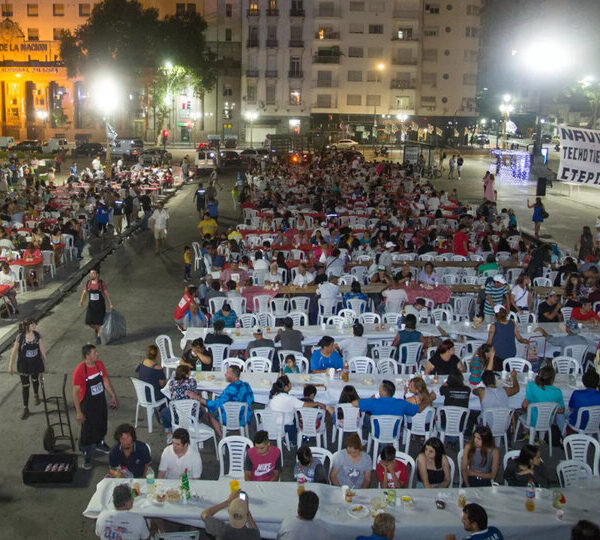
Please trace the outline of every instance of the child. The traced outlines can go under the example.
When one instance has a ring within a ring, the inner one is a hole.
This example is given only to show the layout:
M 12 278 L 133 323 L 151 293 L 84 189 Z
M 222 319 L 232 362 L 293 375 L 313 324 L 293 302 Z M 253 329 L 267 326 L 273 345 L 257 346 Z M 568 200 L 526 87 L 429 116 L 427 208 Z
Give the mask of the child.
M 327 484 L 327 473 L 322 463 L 321 463 L 313 458 L 310 448 L 305 445 L 298 447 L 297 454 L 297 461 L 294 468 L 294 476 L 298 481 L 299 477 L 303 477 L 305 482 L 310 483 L 322 483 Z
M 303 391 L 303 397 L 299 399 L 302 401 L 311 403 L 315 401 L 316 394 L 318 389 L 312 384 L 305 384 Z M 316 429 L 318 430 L 321 424 L 321 420 L 319 418 L 316 423 Z M 283 370 L 287 369 L 287 363 L 288 359 L 294 355 L 288 355 L 285 360 L 286 360 L 286 366 Z M 302 430 L 302 422 L 299 417 L 299 425 Z M 294 373 L 292 370 L 290 373 Z M 295 364 L 295 358 L 294 361 Z
M 377 479 L 382 488 L 406 488 L 408 484 L 408 471 L 407 467 L 403 462 L 396 458 L 396 452 L 394 446 L 388 445 L 383 448 L 380 455 L 382 457 L 376 467 L 376 473 Z
M 187 282 L 191 280 L 192 251 L 190 246 L 184 246 L 184 252 L 183 256 L 184 260 L 184 282 Z
M 283 372 L 285 374 L 295 373 L 299 373 L 299 369 L 296 365 L 295 356 L 291 354 L 288 354 L 285 358 L 285 366 Z

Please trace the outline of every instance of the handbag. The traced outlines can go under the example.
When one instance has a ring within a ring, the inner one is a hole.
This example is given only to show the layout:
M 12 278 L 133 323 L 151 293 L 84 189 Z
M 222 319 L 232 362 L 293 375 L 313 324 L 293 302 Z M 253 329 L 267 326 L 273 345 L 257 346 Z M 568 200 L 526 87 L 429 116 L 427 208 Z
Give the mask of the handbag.
M 542 214 L 541 214 L 543 219 L 547 219 L 549 218 L 549 214 L 546 210 L 542 210 Z

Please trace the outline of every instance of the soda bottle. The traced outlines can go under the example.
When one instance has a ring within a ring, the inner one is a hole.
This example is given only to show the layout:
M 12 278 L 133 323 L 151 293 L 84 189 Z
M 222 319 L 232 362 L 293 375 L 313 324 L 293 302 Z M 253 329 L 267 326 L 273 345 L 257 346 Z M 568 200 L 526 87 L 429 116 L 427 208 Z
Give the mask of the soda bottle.
M 156 486 L 155 485 L 155 476 L 154 472 L 152 468 L 149 468 L 146 475 L 147 495 L 148 499 L 154 497 L 155 493 Z
M 349 367 L 348 363 L 346 359 L 344 359 L 343 364 L 343 368 L 341 378 L 343 382 L 348 382 L 349 378 Z
M 184 501 L 186 500 L 190 500 L 191 496 L 190 492 L 190 488 L 188 475 L 187 468 L 185 468 L 185 469 L 181 476 L 181 490 L 183 495 Z
M 297 477 L 297 495 L 300 496 L 305 490 L 305 485 L 307 480 L 305 475 L 303 471 L 301 470 L 300 470 Z
M 535 485 L 532 478 L 530 478 L 526 490 L 526 498 L 525 507 L 527 511 L 531 512 L 535 511 Z

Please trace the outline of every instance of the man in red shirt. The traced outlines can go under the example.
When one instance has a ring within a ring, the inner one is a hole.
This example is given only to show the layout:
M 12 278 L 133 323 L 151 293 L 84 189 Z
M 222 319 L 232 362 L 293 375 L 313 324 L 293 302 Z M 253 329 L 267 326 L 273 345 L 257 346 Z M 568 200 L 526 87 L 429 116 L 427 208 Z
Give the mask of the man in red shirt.
M 383 448 L 380 455 L 380 460 L 376 467 L 376 474 L 378 482 L 381 488 L 400 488 L 413 487 L 408 485 L 408 470 L 406 464 L 396 458 L 396 451 L 393 446 L 389 445 Z
M 461 225 L 458 231 L 454 234 L 453 241 L 453 251 L 455 255 L 460 255 L 468 257 L 468 243 L 469 239 L 466 230 L 466 226 Z
M 574 308 L 571 314 L 571 318 L 576 320 L 580 322 L 588 323 L 595 326 L 600 322 L 600 318 L 597 313 L 594 312 L 592 308 L 592 302 L 590 298 L 586 298 L 582 300 L 582 306 Z
M 276 446 L 271 446 L 267 431 L 261 430 L 256 433 L 253 440 L 254 444 L 254 448 L 249 448 L 246 455 L 244 467 L 244 476 L 246 481 L 270 481 L 275 482 L 279 480 L 281 468 L 280 450 Z
M 104 440 L 107 430 L 107 405 L 105 387 L 111 397 L 110 406 L 114 409 L 118 408 L 119 403 L 104 365 L 98 358 L 98 354 L 95 345 L 87 344 L 82 347 L 82 353 L 84 360 L 74 369 L 72 377 L 73 391 L 73 401 L 76 411 L 77 421 L 81 424 L 80 447 L 84 456 L 84 470 L 92 469 L 91 458 L 94 447 L 101 452 L 108 454 L 110 449 Z
M 197 295 L 197 287 L 193 286 L 186 287 L 186 288 L 183 296 L 175 309 L 173 317 L 177 325 L 183 328 L 183 319 L 186 313 L 189 309 L 189 305 L 194 301 Z

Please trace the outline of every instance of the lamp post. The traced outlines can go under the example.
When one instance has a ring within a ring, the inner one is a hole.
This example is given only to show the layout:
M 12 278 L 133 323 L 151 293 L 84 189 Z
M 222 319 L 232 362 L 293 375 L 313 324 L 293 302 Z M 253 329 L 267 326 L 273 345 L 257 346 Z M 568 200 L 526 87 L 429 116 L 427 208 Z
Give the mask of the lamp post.
M 253 145 L 253 125 L 254 121 L 258 118 L 258 113 L 255 111 L 248 111 L 245 113 L 245 117 L 250 124 L 250 146 L 252 149 Z
M 373 122 L 373 150 L 375 150 L 375 148 L 377 140 L 377 118 L 376 105 L 374 105 Z M 379 63 L 376 67 L 379 73 L 382 73 L 385 69 L 386 67 L 384 63 Z
M 105 162 L 110 171 L 112 165 L 111 160 L 111 142 L 112 137 L 110 132 L 109 125 L 110 115 L 118 108 L 120 96 L 120 89 L 115 79 L 111 75 L 105 74 L 98 77 L 93 84 L 92 91 L 93 97 L 96 107 L 102 114 L 105 122 L 107 143 L 106 154 Z
M 510 113 L 513 112 L 514 108 L 512 104 L 510 103 L 512 98 L 508 93 L 503 96 L 503 101 L 499 107 L 500 112 L 502 112 L 503 116 L 503 149 L 507 149 L 507 133 L 506 128 L 510 117 Z

